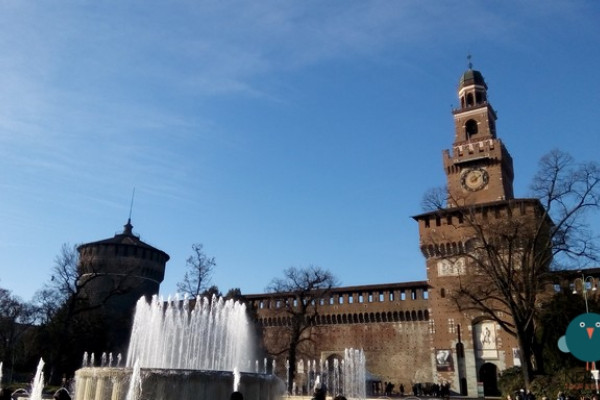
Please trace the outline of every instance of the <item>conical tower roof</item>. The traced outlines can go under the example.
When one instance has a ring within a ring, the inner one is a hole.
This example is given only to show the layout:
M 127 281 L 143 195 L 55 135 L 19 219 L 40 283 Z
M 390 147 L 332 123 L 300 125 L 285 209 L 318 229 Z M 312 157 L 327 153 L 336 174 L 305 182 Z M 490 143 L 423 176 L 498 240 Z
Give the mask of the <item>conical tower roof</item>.
M 169 260 L 169 255 L 163 251 L 152 246 L 140 240 L 139 236 L 135 235 L 133 232 L 133 226 L 129 218 L 127 222 L 124 226 L 124 229 L 122 233 L 117 233 L 114 237 L 93 242 L 83 244 L 78 247 L 79 250 L 89 247 L 93 247 L 103 245 L 122 245 L 133 246 L 146 249 L 155 252 L 162 253 L 166 257 L 165 262 Z

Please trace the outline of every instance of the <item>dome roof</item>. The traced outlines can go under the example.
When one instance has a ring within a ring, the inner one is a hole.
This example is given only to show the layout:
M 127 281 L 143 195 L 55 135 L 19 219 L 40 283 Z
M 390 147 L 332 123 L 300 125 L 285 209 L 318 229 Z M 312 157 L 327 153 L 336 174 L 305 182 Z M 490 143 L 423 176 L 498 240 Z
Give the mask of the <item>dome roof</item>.
M 461 77 L 459 83 L 459 89 L 465 86 L 476 85 L 484 86 L 487 90 L 487 86 L 482 75 L 479 71 L 469 68 Z

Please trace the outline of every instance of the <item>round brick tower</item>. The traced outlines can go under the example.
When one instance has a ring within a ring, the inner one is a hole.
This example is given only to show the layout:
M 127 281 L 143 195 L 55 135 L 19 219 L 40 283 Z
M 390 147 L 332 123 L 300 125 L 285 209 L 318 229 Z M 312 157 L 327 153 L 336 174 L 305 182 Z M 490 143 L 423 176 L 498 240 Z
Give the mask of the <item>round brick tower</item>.
M 85 299 L 91 307 L 97 307 L 114 328 L 112 345 L 116 347 L 122 346 L 129 332 L 132 317 L 137 301 L 143 296 L 149 299 L 153 295 L 158 294 L 160 285 L 164 278 L 166 264 L 170 257 L 167 253 L 143 242 L 138 236 L 133 233 L 133 227 L 129 218 L 122 233 L 118 233 L 112 238 L 80 245 L 77 249 L 79 253 L 79 261 L 78 266 L 80 277 L 78 282 L 81 297 Z

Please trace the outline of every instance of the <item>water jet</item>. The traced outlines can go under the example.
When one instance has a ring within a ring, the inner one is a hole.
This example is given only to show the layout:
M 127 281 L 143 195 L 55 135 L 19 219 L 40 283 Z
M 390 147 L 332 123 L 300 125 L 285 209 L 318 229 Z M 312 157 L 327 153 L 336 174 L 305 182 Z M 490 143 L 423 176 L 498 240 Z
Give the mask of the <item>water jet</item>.
M 155 296 L 149 304 L 143 297 L 137 303 L 125 367 L 83 367 L 76 372 L 75 400 L 123 400 L 154 399 L 169 400 L 228 399 L 236 386 L 246 400 L 278 400 L 285 389 L 283 382 L 274 375 L 249 372 L 253 365 L 251 361 L 255 356 L 252 332 L 244 304 L 231 300 L 198 298 L 193 302 L 176 299 L 165 302 Z

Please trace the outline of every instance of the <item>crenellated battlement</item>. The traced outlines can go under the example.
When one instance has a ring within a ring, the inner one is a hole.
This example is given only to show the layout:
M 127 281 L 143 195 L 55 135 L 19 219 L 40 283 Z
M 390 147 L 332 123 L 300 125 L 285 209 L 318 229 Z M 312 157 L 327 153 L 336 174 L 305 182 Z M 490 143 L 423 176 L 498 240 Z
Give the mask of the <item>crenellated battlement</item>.
M 502 154 L 502 142 L 498 139 L 490 139 L 492 138 L 478 141 L 468 141 L 455 143 L 452 149 L 452 155 L 448 149 L 443 151 L 444 165 L 446 166 L 478 159 L 483 157 L 488 158 L 500 158 Z

